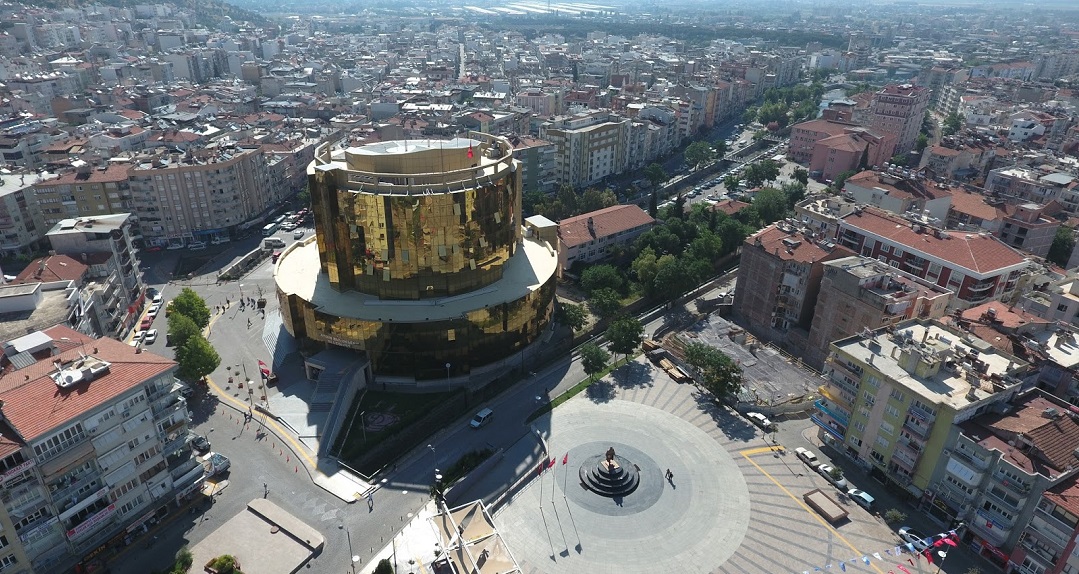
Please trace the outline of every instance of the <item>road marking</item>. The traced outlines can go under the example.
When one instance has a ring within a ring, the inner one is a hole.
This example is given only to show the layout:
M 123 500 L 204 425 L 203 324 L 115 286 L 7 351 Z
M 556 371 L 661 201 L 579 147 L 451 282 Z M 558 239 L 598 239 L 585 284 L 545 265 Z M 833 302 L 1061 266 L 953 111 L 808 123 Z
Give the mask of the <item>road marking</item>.
M 296 441 L 288 431 L 278 424 L 276 420 L 264 418 L 263 424 L 276 429 L 277 435 L 293 445 L 293 451 L 304 458 L 311 467 L 317 472 L 317 463 L 309 454 L 306 447 Z M 219 398 L 226 400 L 242 411 L 246 409 L 250 409 L 251 405 L 235 398 L 219 387 L 209 375 L 206 379 L 208 383 L 216 392 Z M 208 335 L 217 319 L 224 315 L 214 315 L 204 331 L 205 335 Z M 254 418 L 254 412 L 251 417 Z
M 767 452 L 773 452 L 782 451 L 785 449 L 780 446 L 769 446 L 765 447 L 762 447 L 750 449 L 746 449 L 738 452 L 744 456 L 751 456 Z
M 748 462 L 754 466 L 809 514 L 816 519 L 836 536 L 841 541 L 849 547 L 859 558 L 867 555 L 860 551 L 821 516 L 810 508 L 803 500 L 793 494 L 768 472 L 750 458 L 749 452 L 757 451 L 764 452 L 771 450 L 771 448 L 766 449 L 750 449 L 739 452 Z M 870 565 L 874 570 L 880 574 L 884 574 L 882 570 L 878 568 L 876 564 L 871 562 Z

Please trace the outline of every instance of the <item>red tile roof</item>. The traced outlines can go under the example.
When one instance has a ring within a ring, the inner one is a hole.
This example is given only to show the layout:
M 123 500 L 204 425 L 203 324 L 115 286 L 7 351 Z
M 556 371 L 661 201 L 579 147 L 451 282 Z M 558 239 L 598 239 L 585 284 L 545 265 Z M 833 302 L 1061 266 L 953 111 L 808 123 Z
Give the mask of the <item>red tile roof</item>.
M 1076 463 L 1075 449 L 1079 441 L 1079 424 L 1065 412 L 1069 408 L 1052 401 L 1039 392 L 1034 392 L 1014 404 L 1011 412 L 1003 414 L 989 413 L 961 425 L 966 435 L 977 438 L 980 445 L 987 448 L 994 448 L 1006 454 L 1005 459 L 1028 472 L 1054 477 Z M 1035 446 L 1030 450 L 1004 442 L 1020 434 Z M 1051 408 L 1057 411 L 1055 418 L 1046 417 L 1043 412 Z M 982 429 L 992 434 L 986 437 Z
M 716 203 L 710 208 L 714 211 L 720 211 L 728 215 L 733 215 L 750 206 L 749 203 L 731 199 L 727 199 Z
M 1073 514 L 1079 515 L 1079 474 L 1053 486 L 1044 492 L 1043 498 L 1055 504 L 1064 508 Z
M 81 173 L 74 171 L 68 172 L 55 179 L 44 181 L 36 185 L 39 187 L 48 187 L 52 186 L 91 183 L 116 182 L 123 182 L 127 180 L 131 165 L 127 164 L 110 164 L 103 170 L 96 167 L 90 168 L 89 172 Z
M 1004 217 L 1006 214 L 1002 209 L 993 206 L 986 203 L 986 197 L 980 194 L 966 191 L 955 187 L 952 191 L 952 202 L 951 209 L 957 212 L 972 216 L 980 219 L 984 221 L 993 221 Z
M 74 259 L 68 255 L 59 255 L 42 257 L 31 262 L 16 278 L 12 283 L 30 283 L 60 281 L 78 281 L 82 279 L 88 269 L 87 265 Z
M 943 232 L 943 239 L 930 232 L 916 233 L 909 222 L 886 211 L 873 207 L 867 207 L 842 217 L 840 224 L 841 230 L 849 228 L 879 237 L 890 243 L 903 246 L 904 250 L 924 254 L 971 272 L 984 275 L 1027 262 L 1026 258 L 991 235 L 985 234 L 969 234 L 953 231 Z
M 136 349 L 122 342 L 107 338 L 95 339 L 64 326 L 54 326 L 44 331 L 53 341 L 60 354 L 39 360 L 36 364 L 17 370 L 9 370 L 0 377 L 0 398 L 3 402 L 2 412 L 6 421 L 27 441 L 31 441 L 103 405 L 109 404 L 138 385 L 171 369 L 177 364 L 173 361 L 146 351 L 136 354 Z M 111 363 L 109 372 L 90 382 L 83 382 L 69 389 L 62 389 L 56 385 L 50 376 L 56 369 L 52 362 L 57 360 L 67 363 L 80 358 L 80 352 Z
M 833 249 L 827 249 L 816 244 L 797 232 L 789 232 L 779 228 L 776 224 L 772 224 L 749 236 L 745 241 L 747 245 L 753 245 L 784 261 L 796 261 L 804 263 L 810 263 L 849 256 L 853 253 L 839 245 Z
M 559 224 L 558 234 L 562 242 L 568 247 L 572 247 L 586 243 L 595 239 L 610 236 L 614 234 L 641 226 L 654 224 L 655 220 L 646 212 L 635 205 L 617 205 L 562 220 Z M 590 232 L 588 223 L 591 218 L 594 233 Z
M 1013 330 L 1025 325 L 1033 323 L 1042 324 L 1049 324 L 1053 322 L 1036 315 L 1031 314 L 1022 309 L 1009 306 L 998 301 L 990 301 L 963 311 L 960 316 L 965 320 L 973 322 L 982 321 L 1004 329 Z M 989 309 L 993 309 L 993 317 L 989 315 Z

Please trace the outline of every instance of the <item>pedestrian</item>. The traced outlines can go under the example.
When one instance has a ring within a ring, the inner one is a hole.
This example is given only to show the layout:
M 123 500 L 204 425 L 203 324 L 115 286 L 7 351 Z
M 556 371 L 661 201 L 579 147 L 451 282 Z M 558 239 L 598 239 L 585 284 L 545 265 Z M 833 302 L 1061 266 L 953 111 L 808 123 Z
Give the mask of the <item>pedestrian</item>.
M 366 497 L 369 507 L 369 512 L 374 510 L 373 509 L 373 497 L 371 493 L 368 493 Z

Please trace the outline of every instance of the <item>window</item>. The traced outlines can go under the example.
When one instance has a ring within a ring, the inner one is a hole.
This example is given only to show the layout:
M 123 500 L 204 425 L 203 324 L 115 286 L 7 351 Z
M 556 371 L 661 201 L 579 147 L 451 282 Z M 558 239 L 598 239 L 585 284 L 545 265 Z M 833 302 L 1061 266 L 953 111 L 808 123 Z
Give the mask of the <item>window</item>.
M 868 406 L 872 407 L 875 402 L 874 395 L 867 390 L 863 392 L 863 397 L 864 401 Z
M 900 414 L 899 410 L 889 403 L 885 408 L 888 415 L 894 418 L 899 418 Z
M 882 448 L 886 449 L 890 446 L 890 442 L 882 436 L 877 436 L 875 443 Z
M 902 402 L 905 398 L 904 394 L 901 390 L 897 388 L 893 388 L 890 393 L 890 398 L 894 399 L 900 402 Z
M 1068 305 L 1064 303 L 1062 303 L 1057 306 L 1057 311 L 1062 312 L 1067 312 L 1068 310 Z

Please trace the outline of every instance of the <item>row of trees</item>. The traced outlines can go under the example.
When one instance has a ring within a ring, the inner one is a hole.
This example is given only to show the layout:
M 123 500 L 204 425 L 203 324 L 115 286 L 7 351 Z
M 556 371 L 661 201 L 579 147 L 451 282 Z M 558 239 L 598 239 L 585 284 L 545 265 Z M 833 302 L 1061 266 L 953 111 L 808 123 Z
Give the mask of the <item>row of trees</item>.
M 172 300 L 168 320 L 168 342 L 175 348 L 175 358 L 179 364 L 178 375 L 185 380 L 198 380 L 210 374 L 219 366 L 221 359 L 214 348 L 202 334 L 203 329 L 208 325 L 211 313 L 204 300 L 196 292 L 189 288 L 185 288 Z
M 743 114 L 743 119 L 746 124 L 756 121 L 766 126 L 775 123 L 780 130 L 791 124 L 814 118 L 819 114 L 819 103 L 824 91 L 824 86 L 819 80 L 808 86 L 800 84 L 795 86 L 780 88 L 771 88 L 765 92 L 762 106 L 748 108 Z
M 532 191 L 525 193 L 522 199 L 522 207 L 525 214 L 542 215 L 554 221 L 558 221 L 566 218 L 619 204 L 618 198 L 613 191 L 590 188 L 579 194 L 570 186 L 566 185 L 561 187 L 556 194 L 550 195 L 537 191 Z
M 610 361 L 612 352 L 623 355 L 623 360 L 628 360 L 628 355 L 634 352 L 641 344 L 643 340 L 643 326 L 637 318 L 624 315 L 612 320 L 604 334 L 608 344 L 606 349 L 593 342 L 583 345 L 579 350 L 585 372 L 594 380 L 594 376 L 606 369 Z

